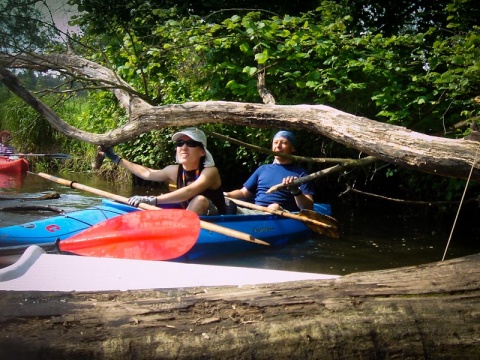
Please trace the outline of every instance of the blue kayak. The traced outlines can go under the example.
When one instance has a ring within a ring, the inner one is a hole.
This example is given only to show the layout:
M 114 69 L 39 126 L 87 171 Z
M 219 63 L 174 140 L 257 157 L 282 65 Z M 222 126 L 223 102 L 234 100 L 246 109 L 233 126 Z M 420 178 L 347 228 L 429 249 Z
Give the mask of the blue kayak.
M 139 210 L 134 207 L 106 199 L 100 205 L 54 217 L 23 224 L 0 228 L 0 247 L 5 247 L 51 243 L 58 239 L 62 240 L 74 235 L 98 223 L 116 216 Z M 200 216 L 201 220 L 249 234 L 256 238 L 267 242 L 273 246 L 283 245 L 290 241 L 304 239 L 313 232 L 301 221 L 272 214 L 254 215 L 234 215 Z M 264 248 L 264 246 L 235 238 L 202 228 L 197 242 L 189 252 L 176 260 L 181 261 L 186 261 L 235 253 Z M 331 215 L 331 209 L 329 204 L 315 204 L 315 210 L 324 215 Z
M 0 228 L 0 247 L 17 246 L 50 243 L 54 242 L 58 239 L 62 240 L 74 235 L 95 225 L 101 222 L 126 213 L 126 211 L 118 209 L 114 206 L 102 205 L 71 212 L 62 215 L 27 223 Z
M 303 222 L 296 220 L 272 214 L 265 214 L 243 215 L 237 215 L 200 216 L 200 219 L 226 228 L 235 230 L 249 234 L 256 238 L 267 242 L 272 246 L 279 246 L 296 239 L 304 239 L 313 233 Z M 200 232 L 199 238 L 196 243 L 188 253 L 176 260 L 183 261 L 194 260 L 199 258 L 219 256 L 229 254 L 264 248 L 264 245 L 260 245 L 242 240 L 212 231 L 206 230 L 202 228 Z M 125 212 L 138 211 L 138 209 L 124 204 L 107 200 L 103 200 L 103 204 L 110 206 Z M 325 215 L 331 215 L 331 208 L 329 204 L 315 204 L 315 211 Z

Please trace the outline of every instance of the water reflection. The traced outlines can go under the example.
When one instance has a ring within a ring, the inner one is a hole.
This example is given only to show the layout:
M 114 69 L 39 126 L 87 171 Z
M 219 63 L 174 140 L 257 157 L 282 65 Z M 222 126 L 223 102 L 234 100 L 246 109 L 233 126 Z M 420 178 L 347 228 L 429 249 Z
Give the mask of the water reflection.
M 57 215 L 56 213 L 48 211 L 17 211 L 13 212 L 5 210 L 12 207 L 33 206 L 39 205 L 44 206 L 49 206 L 67 212 L 73 211 L 89 207 L 89 206 L 98 205 L 101 200 L 98 196 L 82 192 L 44 179 L 31 173 L 26 173 L 22 178 L 21 183 L 15 181 L 16 177 L 13 175 L 8 175 L 4 174 L 4 184 L 12 186 L 22 184 L 18 187 L 5 187 L 1 190 L 4 195 L 1 199 L 0 204 L 2 211 L 0 211 L 0 227 L 21 224 L 32 221 Z M 41 196 L 55 191 L 61 195 L 58 199 L 38 200 Z
M 389 213 L 384 205 L 371 205 L 360 208 L 342 204 L 333 204 L 334 216 L 342 226 L 343 234 L 342 239 L 333 239 L 315 234 L 308 240 L 303 239 L 292 245 L 278 248 L 260 249 L 253 253 L 236 255 L 234 258 L 210 259 L 201 263 L 225 265 L 258 267 L 262 268 L 344 275 L 351 273 L 418 265 L 431 262 L 442 261 L 450 232 L 441 230 L 439 225 L 428 221 L 421 216 L 405 217 L 404 209 L 392 207 Z M 476 253 L 480 250 L 480 244 L 474 240 L 465 242 L 463 236 L 459 235 L 453 237 L 447 252 L 446 260 Z
M 387 211 L 385 205 L 350 206 L 349 204 L 333 204 L 333 215 L 341 225 L 344 236 L 340 239 L 333 239 L 313 234 L 310 239 L 302 239 L 287 246 L 274 248 L 259 246 L 257 251 L 227 257 L 204 259 L 196 262 L 204 264 L 226 265 L 343 275 L 355 272 L 376 270 L 415 265 L 441 260 L 448 240 L 448 226 L 443 229 L 438 223 L 433 223 L 422 216 L 404 216 L 405 207 L 390 207 Z M 22 181 L 20 187 L 15 187 L 19 182 L 8 178 L 4 183 L 10 187 L 1 188 L 3 193 L 18 193 L 22 196 L 37 197 L 48 192 L 55 191 L 61 194 L 61 198 L 42 201 L 40 205 L 49 205 L 68 212 L 99 204 L 101 197 L 49 181 L 29 173 Z M 157 191 L 145 188 L 125 188 L 91 175 L 75 174 L 74 178 L 68 178 L 85 185 L 127 197 L 133 194 L 150 194 Z M 480 247 L 476 237 L 467 242 L 462 242 L 465 236 L 456 235 L 452 239 L 446 259 L 477 253 Z M 50 216 L 57 214 L 42 212 L 13 213 L 0 211 L 0 227 L 23 223 Z M 0 206 L 5 207 L 17 204 L 28 204 L 27 200 L 3 200 Z M 454 219 L 448 219 L 447 225 L 452 223 Z M 52 174 L 63 178 L 65 176 Z
M 27 173 L 14 173 L 10 174 L 4 173 L 0 173 L 0 188 L 2 193 L 5 192 L 21 192 L 21 189 L 23 186 Z

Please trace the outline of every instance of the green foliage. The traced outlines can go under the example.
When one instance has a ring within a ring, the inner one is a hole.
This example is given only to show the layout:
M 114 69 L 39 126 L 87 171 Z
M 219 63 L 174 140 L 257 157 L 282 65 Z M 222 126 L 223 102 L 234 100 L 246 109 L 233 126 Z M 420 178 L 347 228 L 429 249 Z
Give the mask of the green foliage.
M 256 0 L 219 0 L 215 1 L 209 0 L 205 1 L 153 0 L 148 1 L 148 9 L 166 9 L 175 8 L 180 17 L 188 17 L 193 15 L 208 19 L 210 21 L 217 21 L 233 13 L 244 13 L 253 9 L 263 12 L 269 16 L 273 14 L 284 16 L 285 14 L 296 15 L 314 9 L 318 4 L 318 0 L 304 0 L 297 2 L 293 2 L 289 0 L 266 0 L 259 2 Z M 108 28 L 110 23 L 130 23 L 136 18 L 142 18 L 145 14 L 143 6 L 145 6 L 145 1 L 141 0 L 70 0 L 71 3 L 78 5 L 78 10 L 87 12 L 82 17 L 82 21 L 88 24 L 91 29 L 99 33 L 104 33 Z
M 437 132 L 461 120 L 475 116 L 477 110 L 471 100 L 478 92 L 478 35 L 475 28 L 466 33 L 445 35 L 442 29 L 432 29 L 426 33 L 385 36 L 380 33 L 367 31 L 358 36 L 350 32 L 351 24 L 355 22 L 352 9 L 326 0 L 317 10 L 300 16 L 265 17 L 265 13 L 253 12 L 242 15 L 233 15 L 219 22 L 208 22 L 197 16 L 181 17 L 178 9 L 154 9 L 138 6 L 130 22 L 110 26 L 102 54 L 119 74 L 137 89 L 141 89 L 154 103 L 163 104 L 222 99 L 235 101 L 258 102 L 257 72 L 265 71 L 266 87 L 274 96 L 278 104 L 295 104 L 300 103 L 327 104 L 350 113 L 396 124 L 425 132 Z M 455 3 L 449 11 L 462 14 L 460 10 L 471 4 L 467 1 Z
M 410 199 L 417 200 L 441 199 L 447 201 L 459 201 L 466 185 L 466 181 L 462 179 L 444 178 L 440 178 L 437 176 L 427 174 L 421 174 L 411 171 L 404 171 L 399 174 L 400 180 L 408 190 L 408 195 Z
M 171 138 L 173 131 L 170 129 L 163 129 L 159 131 L 154 131 L 140 135 L 135 139 L 125 144 L 122 144 L 117 147 L 120 153 L 131 161 L 153 168 L 161 168 L 167 165 L 175 163 L 175 148 Z
M 205 9 L 224 9 L 228 1 L 193 4 L 189 7 L 182 3 L 169 1 L 109 0 L 73 0 L 83 12 L 75 21 L 86 32 L 77 39 L 89 45 L 75 51 L 112 69 L 154 104 L 162 105 L 192 101 L 223 100 L 247 102 L 261 102 L 257 86 L 257 76 L 260 71 L 265 75 L 266 89 L 275 97 L 277 104 L 325 104 L 350 113 L 428 133 L 439 132 L 461 121 L 469 121 L 479 115 L 480 109 L 472 99 L 479 95 L 480 65 L 479 41 L 478 4 L 472 0 L 398 2 L 386 8 L 382 3 L 361 1 L 345 2 L 322 1 L 316 9 L 303 13 L 260 11 L 221 11 L 206 16 Z M 110 94 L 90 92 L 70 101 L 57 111 L 73 125 L 86 131 L 104 132 L 124 123 L 127 119 Z M 29 138 L 18 142 L 24 146 L 38 146 L 43 142 L 92 158 L 96 151 L 93 146 L 66 139 L 52 131 L 46 131 L 42 122 L 33 121 L 35 115 L 17 106 L 4 108 L 0 105 L 2 113 L 15 111 L 16 122 L 3 115 L 1 124 L 28 133 Z M 117 151 L 131 160 L 153 167 L 160 167 L 173 162 L 174 151 L 170 138 L 175 128 L 145 134 L 116 147 Z M 209 148 L 219 166 L 232 182 L 242 180 L 258 165 L 272 160 L 265 156 L 215 139 L 209 139 Z M 409 187 L 420 194 L 425 188 L 423 182 L 434 181 L 440 190 L 434 196 L 454 198 L 458 194 L 459 188 L 425 176 L 411 177 L 408 171 L 387 167 L 383 173 L 388 180 L 400 179 L 405 183 L 412 179 Z M 212 124 L 203 128 L 269 148 L 274 129 L 253 129 Z M 352 154 L 352 150 L 338 146 L 316 135 L 300 132 L 301 144 L 297 154 L 315 156 Z M 460 137 L 469 131 L 464 130 L 448 135 Z M 46 136 L 34 136 L 34 129 L 45 132 Z M 195 15 L 186 15 L 186 8 Z
M 7 129 L 13 133 L 11 144 L 15 147 L 17 152 L 46 153 L 66 153 L 72 156 L 72 160 L 32 159 L 32 165 L 48 168 L 66 167 L 73 171 L 87 171 L 91 169 L 91 163 L 97 152 L 96 146 L 70 138 L 58 132 L 43 118 L 36 113 L 31 107 L 27 107 L 21 100 L 5 91 L 0 91 L 0 96 L 3 100 L 0 104 L 0 128 Z M 119 109 L 111 92 L 96 92 L 87 97 L 77 96 L 65 102 L 58 102 L 55 98 L 48 96 L 41 99 L 49 106 L 63 119 L 76 128 L 95 133 L 103 133 L 124 123 L 126 119 L 124 111 Z
M 446 32 L 441 28 L 432 28 L 420 34 L 405 27 L 397 33 L 389 35 L 376 31 L 358 28 L 358 13 L 340 3 L 324 1 L 317 10 L 297 16 L 267 16 L 261 12 L 238 13 L 215 22 L 196 16 L 185 17 L 176 9 L 150 9 L 140 6 L 135 8 L 136 15 L 127 23 L 113 21 L 102 37 L 106 45 L 102 54 L 119 74 L 133 86 L 143 92 L 157 104 L 180 103 L 186 101 L 225 100 L 248 102 L 260 102 L 257 86 L 257 72 L 265 72 L 266 87 L 274 96 L 278 104 L 326 104 L 346 112 L 407 127 L 422 132 L 438 132 L 458 122 L 478 115 L 479 109 L 471 100 L 478 95 L 479 72 L 478 26 L 462 26 L 459 20 L 472 1 L 453 1 L 443 14 L 434 13 L 438 22 L 448 24 L 457 32 Z M 117 148 L 129 158 L 153 167 L 170 163 L 173 152 L 168 151 L 170 130 L 165 132 L 146 134 Z M 237 173 L 248 173 L 261 163 L 269 160 L 264 156 L 243 148 L 229 145 L 214 140 L 209 147 L 222 170 L 238 179 Z M 217 131 L 254 144 L 270 147 L 272 131 L 211 125 Z M 312 148 L 300 149 L 299 154 L 322 155 L 322 149 L 316 146 Z M 324 141 L 306 133 L 304 144 L 316 144 Z M 402 175 L 402 170 L 389 168 L 384 175 L 392 178 Z
M 91 94 L 89 97 L 76 97 L 74 100 L 62 103 L 56 107 L 57 113 L 67 122 L 71 125 L 82 130 L 94 133 L 103 133 L 124 124 L 126 120 L 125 112 L 117 106 L 116 102 L 112 93 L 105 91 Z M 91 169 L 91 162 L 97 154 L 97 147 L 91 144 L 76 140 L 66 137 L 62 137 L 61 146 L 66 151 L 77 156 L 75 160 L 79 160 L 70 164 L 74 171 L 86 171 Z
M 15 147 L 17 151 L 26 152 L 32 152 L 55 143 L 56 132 L 45 119 L 41 117 L 30 107 L 25 106 L 24 102 L 18 98 L 13 96 L 4 100 L 0 106 L 0 120 L 1 128 L 9 130 L 12 134 L 11 144 Z

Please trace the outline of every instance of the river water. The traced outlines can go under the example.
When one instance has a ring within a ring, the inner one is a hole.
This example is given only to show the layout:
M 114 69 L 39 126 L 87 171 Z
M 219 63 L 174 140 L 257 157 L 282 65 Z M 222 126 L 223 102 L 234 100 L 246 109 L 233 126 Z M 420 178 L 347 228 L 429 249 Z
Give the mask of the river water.
M 478 238 L 455 236 L 455 230 L 446 250 L 451 231 L 451 226 L 426 220 L 423 216 L 405 216 L 405 207 L 371 204 L 361 207 L 341 202 L 332 204 L 333 216 L 339 221 L 343 234 L 340 239 L 333 239 L 319 235 L 293 242 L 286 246 L 274 248 L 261 247 L 256 251 L 226 257 L 197 260 L 198 263 L 296 271 L 342 275 L 356 272 L 376 270 L 415 265 L 442 260 L 443 256 L 447 259 L 478 253 L 480 249 Z M 22 176 L 0 175 L 0 227 L 25 223 L 38 219 L 58 215 L 51 211 L 28 210 L 19 212 L 8 211 L 7 207 L 18 206 L 48 206 L 68 212 L 100 204 L 101 197 L 84 191 L 70 188 L 30 173 Z M 64 179 L 73 180 L 81 184 L 128 197 L 134 194 L 146 194 L 150 189 L 122 187 L 92 175 L 78 174 L 54 175 Z M 60 198 L 49 200 L 37 200 L 40 196 L 52 192 L 60 193 Z M 447 223 L 453 224 L 453 219 L 448 219 Z M 5 199 L 14 197 L 19 199 Z

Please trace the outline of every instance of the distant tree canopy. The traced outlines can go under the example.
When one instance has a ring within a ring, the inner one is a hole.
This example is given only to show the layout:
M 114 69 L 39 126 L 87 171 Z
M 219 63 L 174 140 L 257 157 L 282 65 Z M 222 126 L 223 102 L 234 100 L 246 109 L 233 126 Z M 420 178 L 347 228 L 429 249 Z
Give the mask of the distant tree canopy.
M 34 5 L 37 1 L 27 0 L 3 0 L 0 4 L 0 52 L 25 51 L 38 51 L 46 48 L 51 44 L 54 37 L 55 31 L 52 27 L 48 26 L 46 22 L 42 20 L 42 14 L 36 9 Z
M 260 2 L 256 0 L 188 0 L 184 1 L 172 0 L 153 0 L 146 2 L 142 0 L 70 0 L 70 3 L 77 5 L 80 11 L 85 11 L 82 22 L 89 25 L 91 30 L 95 29 L 99 33 L 107 31 L 109 27 L 132 22 L 137 17 L 141 17 L 156 9 L 175 9 L 175 13 L 180 17 L 186 17 L 194 15 L 214 21 L 220 21 L 234 14 L 243 15 L 252 11 L 260 11 L 265 18 L 275 15 L 281 17 L 286 15 L 297 16 L 310 11 L 314 11 L 320 7 L 330 7 L 334 4 L 345 9 L 348 14 L 353 18 L 349 31 L 356 34 L 367 31 L 379 32 L 387 36 L 395 34 L 425 32 L 431 27 L 447 29 L 448 21 L 445 17 L 445 9 L 449 7 L 456 12 L 457 17 L 462 19 L 462 23 L 466 30 L 477 23 L 480 16 L 480 4 L 474 1 L 454 0 L 420 0 L 412 1 L 404 0 L 392 1 L 348 0 L 335 1 L 307 0 L 296 1 L 286 0 L 265 0 Z M 469 6 L 464 6 L 466 1 Z

